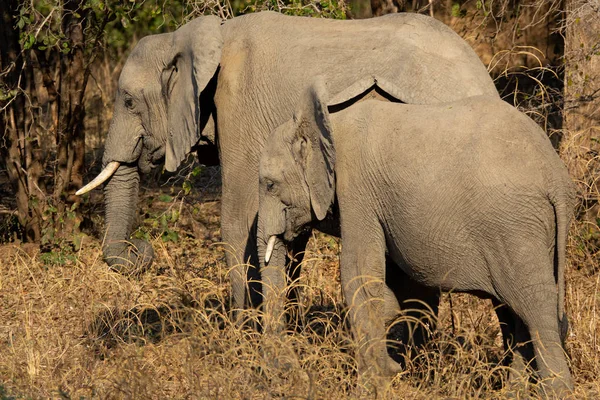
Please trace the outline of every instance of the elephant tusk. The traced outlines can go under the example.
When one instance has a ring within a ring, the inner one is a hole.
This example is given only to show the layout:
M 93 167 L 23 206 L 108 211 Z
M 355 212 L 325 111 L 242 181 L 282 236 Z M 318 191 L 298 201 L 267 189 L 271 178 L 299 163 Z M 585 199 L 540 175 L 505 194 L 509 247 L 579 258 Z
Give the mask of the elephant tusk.
M 266 252 L 265 253 L 264 260 L 265 264 L 268 264 L 271 257 L 277 237 L 275 236 L 271 236 L 269 239 L 267 246 Z
M 99 174 L 99 175 L 86 185 L 82 188 L 78 190 L 75 194 L 79 196 L 88 192 L 94 189 L 103 183 L 111 177 L 120 166 L 120 162 L 114 161 L 108 164 Z

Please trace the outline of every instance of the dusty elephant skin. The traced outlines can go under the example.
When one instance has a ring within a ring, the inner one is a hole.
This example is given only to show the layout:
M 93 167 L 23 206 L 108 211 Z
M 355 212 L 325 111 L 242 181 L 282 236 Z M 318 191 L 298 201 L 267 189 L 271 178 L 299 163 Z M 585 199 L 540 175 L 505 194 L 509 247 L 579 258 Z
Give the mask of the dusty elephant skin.
M 390 312 L 398 309 L 397 294 L 386 282 L 386 250 L 398 268 L 421 284 L 433 288 L 473 293 L 505 305 L 498 314 L 504 325 L 505 345 L 531 340 L 532 345 L 515 347 L 514 368 L 532 358 L 548 395 L 563 395 L 572 389 L 572 382 L 562 344 L 562 325 L 566 323 L 564 308 L 564 277 L 566 240 L 574 202 L 574 192 L 568 173 L 542 129 L 529 118 L 501 100 L 479 97 L 438 105 L 405 105 L 369 100 L 335 113 L 328 112 L 326 85 L 320 80 L 302 100 L 293 118 L 276 129 L 268 139 L 260 161 L 260 198 L 259 219 L 265 223 L 260 240 L 267 240 L 274 235 L 290 242 L 308 225 L 324 218 L 336 198 L 339 205 L 342 243 L 341 278 L 345 300 L 349 306 L 353 330 L 359 346 L 358 357 L 360 375 L 388 376 L 400 368 L 386 352 L 385 331 Z M 339 102 L 348 96 L 343 92 L 333 97 Z
M 498 96 L 489 74 L 470 47 L 449 28 L 433 19 L 418 14 L 396 14 L 368 20 L 345 21 L 283 16 L 272 11 L 237 17 L 222 23 L 218 18 L 207 16 L 191 21 L 173 33 L 149 36 L 139 42 L 127 60 L 119 80 L 113 119 L 108 133 L 103 165 L 120 165 L 105 189 L 107 230 L 104 257 L 113 267 L 137 264 L 147 265 L 153 251 L 147 244 L 135 243 L 137 252 L 128 251 L 128 241 L 136 209 L 139 172 L 149 171 L 164 158 L 167 170 L 174 171 L 190 151 L 218 146 L 222 171 L 222 239 L 236 250 L 226 254 L 229 267 L 242 264 L 258 266 L 257 247 L 265 247 L 266 243 L 256 240 L 258 200 L 258 161 L 267 133 L 290 117 L 299 96 L 316 74 L 323 74 L 335 91 L 350 86 L 357 96 L 370 90 L 376 82 L 380 85 L 393 84 L 390 97 L 404 102 L 430 104 L 478 95 Z M 260 288 L 255 285 L 248 291 L 248 279 L 258 280 L 258 269 L 238 266 L 231 271 L 233 307 L 237 309 L 261 302 Z M 269 277 L 264 294 L 267 298 L 276 298 L 282 291 L 287 278 Z M 279 241 L 275 246 L 271 264 L 286 266 L 288 261 L 284 247 Z M 281 315 L 282 301 L 272 301 L 274 308 L 267 313 Z M 302 251 L 307 237 L 299 237 L 292 248 Z M 438 299 L 423 299 L 436 307 Z

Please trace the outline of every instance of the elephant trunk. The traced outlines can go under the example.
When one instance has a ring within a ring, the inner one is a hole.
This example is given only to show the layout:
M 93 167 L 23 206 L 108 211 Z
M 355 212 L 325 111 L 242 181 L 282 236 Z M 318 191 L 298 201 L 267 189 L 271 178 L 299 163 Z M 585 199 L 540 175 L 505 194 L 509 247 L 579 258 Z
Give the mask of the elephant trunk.
M 259 212 L 257 232 L 257 244 L 262 282 L 263 302 L 264 321 L 263 321 L 265 332 L 275 333 L 283 331 L 285 327 L 285 292 L 287 280 L 286 265 L 286 251 L 287 247 L 280 235 L 282 231 L 272 224 L 279 218 L 268 218 L 265 213 Z
M 140 177 L 136 166 L 121 164 L 105 186 L 105 210 L 106 232 L 103 253 L 104 258 L 109 266 L 121 272 L 130 273 L 143 270 L 151 264 L 153 256 L 153 251 L 151 245 L 143 240 L 135 239 L 129 240 L 135 218 L 137 207 L 139 184 Z

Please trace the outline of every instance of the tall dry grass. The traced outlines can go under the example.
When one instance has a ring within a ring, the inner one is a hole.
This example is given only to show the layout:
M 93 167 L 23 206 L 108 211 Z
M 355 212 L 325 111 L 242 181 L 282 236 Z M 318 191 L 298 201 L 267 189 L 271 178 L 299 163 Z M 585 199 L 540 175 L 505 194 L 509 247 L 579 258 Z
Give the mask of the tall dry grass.
M 0 248 L 0 391 L 2 398 L 121 398 L 125 399 L 168 398 L 364 398 L 368 392 L 357 384 L 355 348 L 346 323 L 338 276 L 339 241 L 319 233 L 311 239 L 299 284 L 302 288 L 299 328 L 279 337 L 263 336 L 250 328 L 239 327 L 229 319 L 229 286 L 223 246 L 205 243 L 184 235 L 190 226 L 181 226 L 181 239 L 176 243 L 153 239 L 158 258 L 149 271 L 137 277 L 126 277 L 110 270 L 101 260 L 100 242 L 90 237 L 85 238 L 83 249 L 62 259 L 50 260 L 41 256 L 36 248 L 8 245 Z M 452 294 L 452 309 L 447 294 L 443 298 L 438 330 L 432 342 L 395 378 L 386 392 L 378 394 L 384 398 L 504 398 L 511 394 L 518 397 L 535 396 L 533 383 L 526 383 L 514 392 L 503 386 L 507 371 L 499 363 L 503 355 L 499 326 L 490 303 L 468 295 Z M 593 399 L 600 397 L 600 350 L 599 345 L 600 274 L 572 264 L 577 261 L 578 235 L 572 235 L 569 251 L 567 306 L 571 324 L 567 347 L 576 384 L 575 397 Z M 218 202 L 204 211 L 216 217 L 203 225 L 208 243 L 218 239 Z M 247 321 L 257 321 L 258 311 L 243 311 Z

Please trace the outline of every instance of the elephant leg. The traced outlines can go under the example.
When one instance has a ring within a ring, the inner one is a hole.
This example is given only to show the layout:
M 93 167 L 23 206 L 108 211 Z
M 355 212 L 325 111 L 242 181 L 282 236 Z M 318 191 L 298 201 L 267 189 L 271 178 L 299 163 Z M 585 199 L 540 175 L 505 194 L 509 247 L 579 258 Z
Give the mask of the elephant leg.
M 508 377 L 508 385 L 516 387 L 522 384 L 527 368 L 532 362 L 534 358 L 533 347 L 526 327 L 523 322 L 510 308 L 493 297 L 492 302 L 500 324 L 505 354 L 501 364 L 509 368 Z
M 228 251 L 226 256 L 227 264 L 230 268 L 230 277 L 232 296 L 232 309 L 235 315 L 247 307 L 257 308 L 261 303 L 261 278 L 258 266 L 256 251 L 256 243 L 252 235 L 245 234 L 229 234 L 223 233 L 224 243 L 240 243 L 245 248 L 242 250 L 232 249 Z
M 243 207 L 232 199 L 248 197 L 248 193 L 238 193 L 242 189 L 234 190 L 226 186 L 224 178 L 221 211 L 221 229 L 222 239 L 226 246 L 226 259 L 230 272 L 232 307 L 233 315 L 235 319 L 245 307 L 258 307 L 261 302 L 261 279 L 258 267 L 256 236 L 257 207 Z
M 395 296 L 395 302 L 399 307 L 402 313 L 401 318 L 390 327 L 390 333 L 400 351 L 393 355 L 397 359 L 403 360 L 405 356 L 414 356 L 414 351 L 428 342 L 436 328 L 440 297 L 439 290 L 421 285 L 406 274 L 390 257 L 386 255 L 386 282 Z M 386 298 L 386 310 L 388 301 Z
M 386 343 L 385 304 L 386 291 L 385 284 L 385 240 L 383 232 L 377 220 L 368 229 L 366 224 L 355 224 L 362 229 L 349 229 L 350 234 L 346 234 L 342 226 L 343 243 L 341 258 L 341 276 L 342 288 L 354 337 L 358 347 L 357 352 L 358 369 L 361 380 L 366 384 L 380 386 L 390 376 L 400 371 L 402 367 L 388 355 Z M 367 236 L 362 235 L 364 231 L 370 232 Z
M 551 306 L 541 307 L 535 311 L 531 309 L 526 312 L 523 319 L 528 328 L 533 345 L 536 364 L 539 376 L 543 383 L 543 388 L 549 392 L 546 394 L 551 396 L 556 395 L 561 396 L 572 390 L 572 381 L 565 354 L 561 342 L 557 320 L 547 321 L 537 315 L 538 312 L 549 313 L 556 310 L 555 306 Z
M 245 307 L 257 308 L 261 305 L 262 297 L 261 277 L 260 273 L 257 249 L 256 233 L 257 217 L 256 215 L 249 232 L 246 236 L 246 243 L 244 247 L 244 253 L 245 267 L 241 277 L 246 281 L 245 289 Z
M 533 346 L 536 366 L 543 390 L 547 391 L 546 396 L 563 396 L 572 390 L 572 380 L 567 361 L 562 345 L 561 334 L 557 312 L 558 308 L 558 296 L 552 268 L 548 265 L 540 264 L 539 260 L 549 259 L 546 254 L 530 251 L 525 258 L 520 254 L 526 261 L 530 261 L 533 268 L 518 268 L 524 266 L 522 258 L 510 271 L 510 281 L 494 282 L 499 296 L 523 322 L 527 328 Z
M 291 248 L 292 259 L 287 259 L 288 264 L 287 272 L 288 284 L 290 283 L 297 282 L 301 272 L 302 264 L 305 254 L 306 246 L 310 237 L 310 231 L 308 231 L 299 235 L 292 243 Z M 300 286 L 294 283 L 288 291 L 287 302 L 288 300 L 287 311 L 287 322 L 293 326 L 298 326 L 300 314 L 300 309 L 299 305 L 300 297 Z

